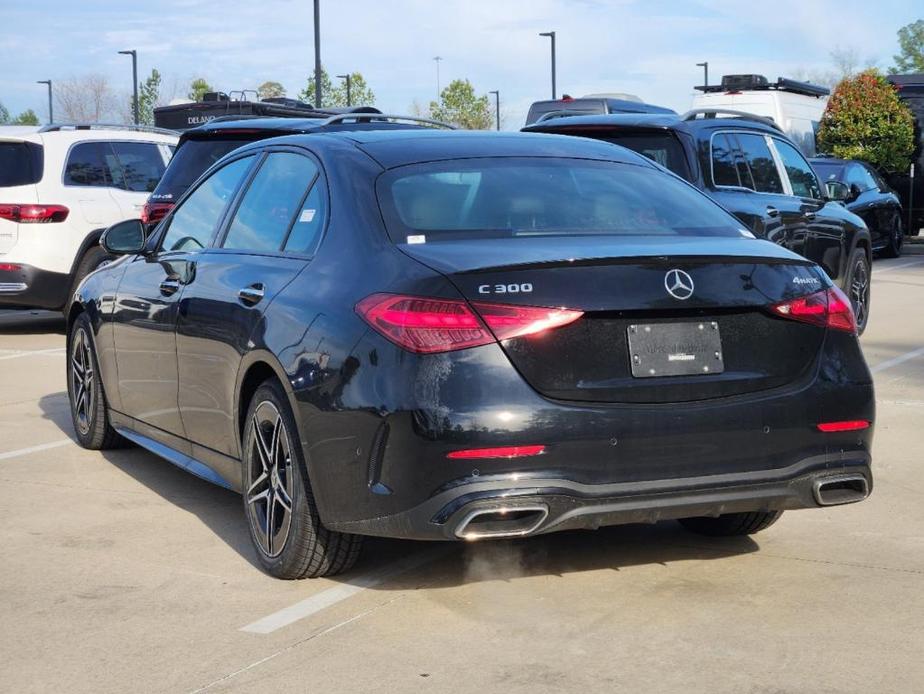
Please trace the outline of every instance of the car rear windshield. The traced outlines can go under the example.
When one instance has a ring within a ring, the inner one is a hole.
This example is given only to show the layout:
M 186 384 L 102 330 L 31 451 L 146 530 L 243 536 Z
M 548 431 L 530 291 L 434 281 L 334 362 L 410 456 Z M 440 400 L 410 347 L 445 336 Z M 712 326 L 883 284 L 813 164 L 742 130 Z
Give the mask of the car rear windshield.
M 688 184 L 650 166 L 567 158 L 481 158 L 417 164 L 394 169 L 381 177 L 376 188 L 391 239 L 397 243 L 417 243 L 450 239 L 588 235 L 640 235 L 741 236 L 739 223 L 712 201 Z
M 151 196 L 151 200 L 168 201 L 175 201 L 213 164 L 229 152 L 248 143 L 250 139 L 232 139 L 210 138 L 208 139 L 190 139 L 178 147 L 170 163 Z
M 34 184 L 39 182 L 42 177 L 42 170 L 43 154 L 42 147 L 33 143 L 19 142 L 0 142 L 0 187 L 8 187 Z
M 687 180 L 691 180 L 691 175 L 689 167 L 682 145 L 675 135 L 669 132 L 646 133 L 642 132 L 627 132 L 616 135 L 609 134 L 603 135 L 592 135 L 595 139 L 599 139 L 625 147 L 654 161 Z

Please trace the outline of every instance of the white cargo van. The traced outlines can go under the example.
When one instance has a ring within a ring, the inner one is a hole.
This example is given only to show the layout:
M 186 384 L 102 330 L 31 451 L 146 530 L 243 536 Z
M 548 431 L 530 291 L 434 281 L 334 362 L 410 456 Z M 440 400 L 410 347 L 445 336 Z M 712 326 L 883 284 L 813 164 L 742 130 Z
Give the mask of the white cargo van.
M 724 75 L 719 85 L 699 86 L 694 88 L 702 93 L 694 96 L 692 109 L 696 111 L 729 110 L 744 112 L 772 119 L 797 145 L 808 158 L 816 155 L 815 139 L 821 117 L 825 109 L 830 91 L 824 87 L 780 77 L 772 84 L 762 74 Z

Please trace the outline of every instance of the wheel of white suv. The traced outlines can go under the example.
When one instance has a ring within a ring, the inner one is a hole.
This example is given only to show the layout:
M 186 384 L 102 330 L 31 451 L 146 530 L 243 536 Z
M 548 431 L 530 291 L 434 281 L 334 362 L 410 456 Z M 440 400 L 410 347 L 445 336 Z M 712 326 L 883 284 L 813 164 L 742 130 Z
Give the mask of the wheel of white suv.
M 107 404 L 99 372 L 98 363 L 92 338 L 92 326 L 86 314 L 81 314 L 75 321 L 71 329 L 68 342 L 67 381 L 71 415 L 78 442 L 85 448 L 97 450 L 114 448 L 121 444 L 121 438 L 112 427 L 109 421 Z
M 750 535 L 765 529 L 775 523 L 781 516 L 783 512 L 778 511 L 734 513 L 720 515 L 716 517 L 698 517 L 679 519 L 680 524 L 690 531 L 698 534 L 717 537 Z
M 255 393 L 248 410 L 242 449 L 243 501 L 252 540 L 260 564 L 271 575 L 285 580 L 332 575 L 348 570 L 357 560 L 361 546 L 362 537 L 331 531 L 325 528 L 320 519 L 302 455 L 296 427 L 286 396 L 278 382 L 270 380 L 262 384 Z

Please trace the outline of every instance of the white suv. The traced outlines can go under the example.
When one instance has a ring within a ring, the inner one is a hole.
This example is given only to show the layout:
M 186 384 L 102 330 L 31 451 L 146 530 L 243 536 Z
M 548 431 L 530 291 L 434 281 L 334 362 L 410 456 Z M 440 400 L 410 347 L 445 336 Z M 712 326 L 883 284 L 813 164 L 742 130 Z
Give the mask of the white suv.
M 98 242 L 103 229 L 118 221 L 140 217 L 141 209 L 166 168 L 178 138 L 169 131 L 137 126 L 57 125 L 42 127 L 0 126 L 0 307 L 63 308 L 79 280 L 108 260 Z

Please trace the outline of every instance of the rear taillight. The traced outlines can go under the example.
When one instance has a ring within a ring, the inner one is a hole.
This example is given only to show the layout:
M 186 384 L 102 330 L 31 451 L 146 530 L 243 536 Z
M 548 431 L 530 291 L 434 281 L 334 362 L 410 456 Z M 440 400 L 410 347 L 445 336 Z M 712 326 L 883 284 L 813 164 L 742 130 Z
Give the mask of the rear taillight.
M 831 433 L 853 431 L 863 430 L 869 428 L 870 424 L 869 420 L 842 420 L 838 421 L 820 423 L 816 425 L 818 430 L 825 433 Z
M 174 206 L 174 203 L 162 202 L 146 202 L 142 209 L 141 216 L 142 223 L 147 224 L 154 224 L 164 218 Z
M 0 204 L 0 218 L 19 223 L 55 223 L 65 221 L 69 213 L 69 209 L 61 205 L 19 204 Z
M 514 306 L 479 302 L 469 305 L 467 301 L 384 294 L 375 294 L 361 301 L 356 307 L 357 312 L 374 328 L 388 339 L 402 347 L 416 353 L 436 353 L 463 349 L 492 343 L 496 341 L 536 334 L 577 320 L 583 312 L 564 309 Z
M 18 264 L 8 263 L 0 263 L 0 271 L 5 272 L 19 272 L 22 268 L 22 266 Z
M 825 290 L 774 305 L 770 307 L 776 315 L 811 324 L 856 334 L 857 328 L 856 321 L 850 301 L 839 288 L 833 286 Z

